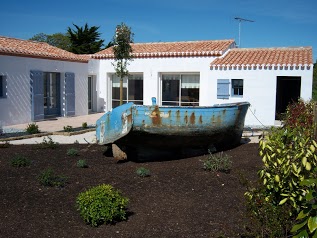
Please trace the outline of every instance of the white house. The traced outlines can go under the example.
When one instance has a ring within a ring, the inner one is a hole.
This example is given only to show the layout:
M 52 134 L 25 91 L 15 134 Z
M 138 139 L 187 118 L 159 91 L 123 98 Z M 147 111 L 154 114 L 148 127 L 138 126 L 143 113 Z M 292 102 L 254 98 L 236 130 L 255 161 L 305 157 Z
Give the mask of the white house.
M 152 104 L 152 98 L 155 97 L 158 105 L 176 105 L 209 106 L 220 103 L 247 101 L 252 104 L 248 112 L 245 124 L 251 126 L 267 126 L 274 125 L 277 115 L 284 112 L 288 103 L 300 97 L 306 100 L 310 99 L 312 95 L 312 77 L 313 71 L 312 48 L 308 47 L 288 48 L 237 49 L 234 40 L 211 40 L 205 41 L 147 43 L 138 43 L 132 44 L 134 58 L 128 67 L 130 76 L 124 80 L 124 102 L 131 102 L 148 105 Z M 57 116 L 83 115 L 92 112 L 99 112 L 108 111 L 119 105 L 119 78 L 115 75 L 113 50 L 109 48 L 92 55 L 76 55 L 46 44 L 4 37 L 0 37 L 0 120 L 3 125 L 8 125 L 42 120 L 48 117 Z
M 273 126 L 279 114 L 285 112 L 286 107 L 292 100 L 296 101 L 300 97 L 307 101 L 312 97 L 312 78 L 313 70 L 312 47 L 281 48 L 237 49 L 233 40 L 219 40 L 217 41 L 206 41 L 151 43 L 132 44 L 134 60 L 129 64 L 128 69 L 131 75 L 124 82 L 124 101 L 147 105 L 151 104 L 151 98 L 155 96 L 158 105 L 183 105 L 210 106 L 215 104 L 247 101 L 252 104 L 247 114 L 245 124 L 251 126 Z M 94 74 L 97 79 L 99 96 L 104 99 L 104 104 L 97 106 L 108 111 L 119 104 L 119 80 L 114 71 L 112 49 L 108 48 L 91 56 L 92 58 L 89 62 L 89 74 Z
M 74 54 L 49 45 L 49 44 L 11 38 L 5 37 L 0 37 L 0 125 L 5 126 L 14 124 L 27 123 L 33 121 L 42 120 L 49 117 L 79 115 L 83 115 L 88 114 L 87 82 L 88 74 L 88 57 Z

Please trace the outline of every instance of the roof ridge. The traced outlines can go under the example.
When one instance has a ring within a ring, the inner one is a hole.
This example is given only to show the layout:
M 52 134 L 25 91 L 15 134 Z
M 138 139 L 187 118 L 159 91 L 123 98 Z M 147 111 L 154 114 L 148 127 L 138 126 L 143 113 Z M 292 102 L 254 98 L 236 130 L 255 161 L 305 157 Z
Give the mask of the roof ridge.
M 208 42 L 216 42 L 233 41 L 234 43 L 234 39 L 225 39 L 221 40 L 200 40 L 184 41 L 172 41 L 164 42 L 166 41 L 162 42 L 144 42 L 130 43 L 135 45 L 138 44 L 163 44 L 180 43 L 191 43 Z
M 244 51 L 257 50 L 278 50 L 276 49 L 284 50 L 288 50 L 292 49 L 297 50 L 308 49 L 312 49 L 312 46 L 289 46 L 287 47 L 266 47 L 250 48 L 234 48 L 230 50 L 235 51 L 241 51 L 246 50 Z

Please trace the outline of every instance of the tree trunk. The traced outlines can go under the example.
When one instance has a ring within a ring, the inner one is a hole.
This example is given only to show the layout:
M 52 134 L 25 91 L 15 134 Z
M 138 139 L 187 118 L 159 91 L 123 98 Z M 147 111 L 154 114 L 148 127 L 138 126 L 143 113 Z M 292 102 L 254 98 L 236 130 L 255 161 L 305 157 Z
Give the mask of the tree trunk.
M 123 78 L 120 78 L 120 105 L 124 104 L 123 103 Z

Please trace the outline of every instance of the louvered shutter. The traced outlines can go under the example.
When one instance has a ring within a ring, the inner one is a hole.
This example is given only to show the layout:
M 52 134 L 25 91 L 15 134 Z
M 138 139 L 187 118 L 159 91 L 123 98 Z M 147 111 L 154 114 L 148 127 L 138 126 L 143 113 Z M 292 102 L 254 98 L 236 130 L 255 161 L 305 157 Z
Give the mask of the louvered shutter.
M 217 98 L 220 99 L 229 99 L 230 94 L 229 93 L 229 88 L 230 80 L 228 79 L 218 79 L 217 82 Z
M 66 105 L 65 109 L 66 113 L 66 116 L 74 116 L 75 114 L 75 74 L 73 73 L 65 73 L 65 91 Z
M 43 75 L 43 71 L 32 70 L 30 71 L 30 75 L 31 81 L 30 79 L 31 101 L 31 117 L 32 121 L 41 120 L 45 119 L 44 118 L 44 102 Z

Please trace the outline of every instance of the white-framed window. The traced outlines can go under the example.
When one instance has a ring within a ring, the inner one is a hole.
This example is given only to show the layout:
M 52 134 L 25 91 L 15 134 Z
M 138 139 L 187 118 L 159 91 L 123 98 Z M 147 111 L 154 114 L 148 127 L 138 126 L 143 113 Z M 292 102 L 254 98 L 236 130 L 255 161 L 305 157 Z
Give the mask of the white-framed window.
M 123 103 L 133 102 L 135 104 L 139 105 L 143 105 L 143 74 L 132 74 L 123 79 Z M 116 74 L 112 74 L 112 108 L 114 108 L 120 105 L 120 79 Z
M 6 98 L 7 96 L 7 87 L 6 80 L 6 76 L 2 75 L 0 75 L 0 98 Z
M 243 95 L 243 79 L 232 79 L 231 82 L 232 87 L 232 91 L 231 96 L 238 96 L 242 97 Z
M 162 105 L 183 106 L 199 106 L 199 99 L 200 79 L 200 75 L 195 73 L 182 74 L 178 73 L 172 74 L 167 74 L 163 73 L 161 80 L 161 91 Z

